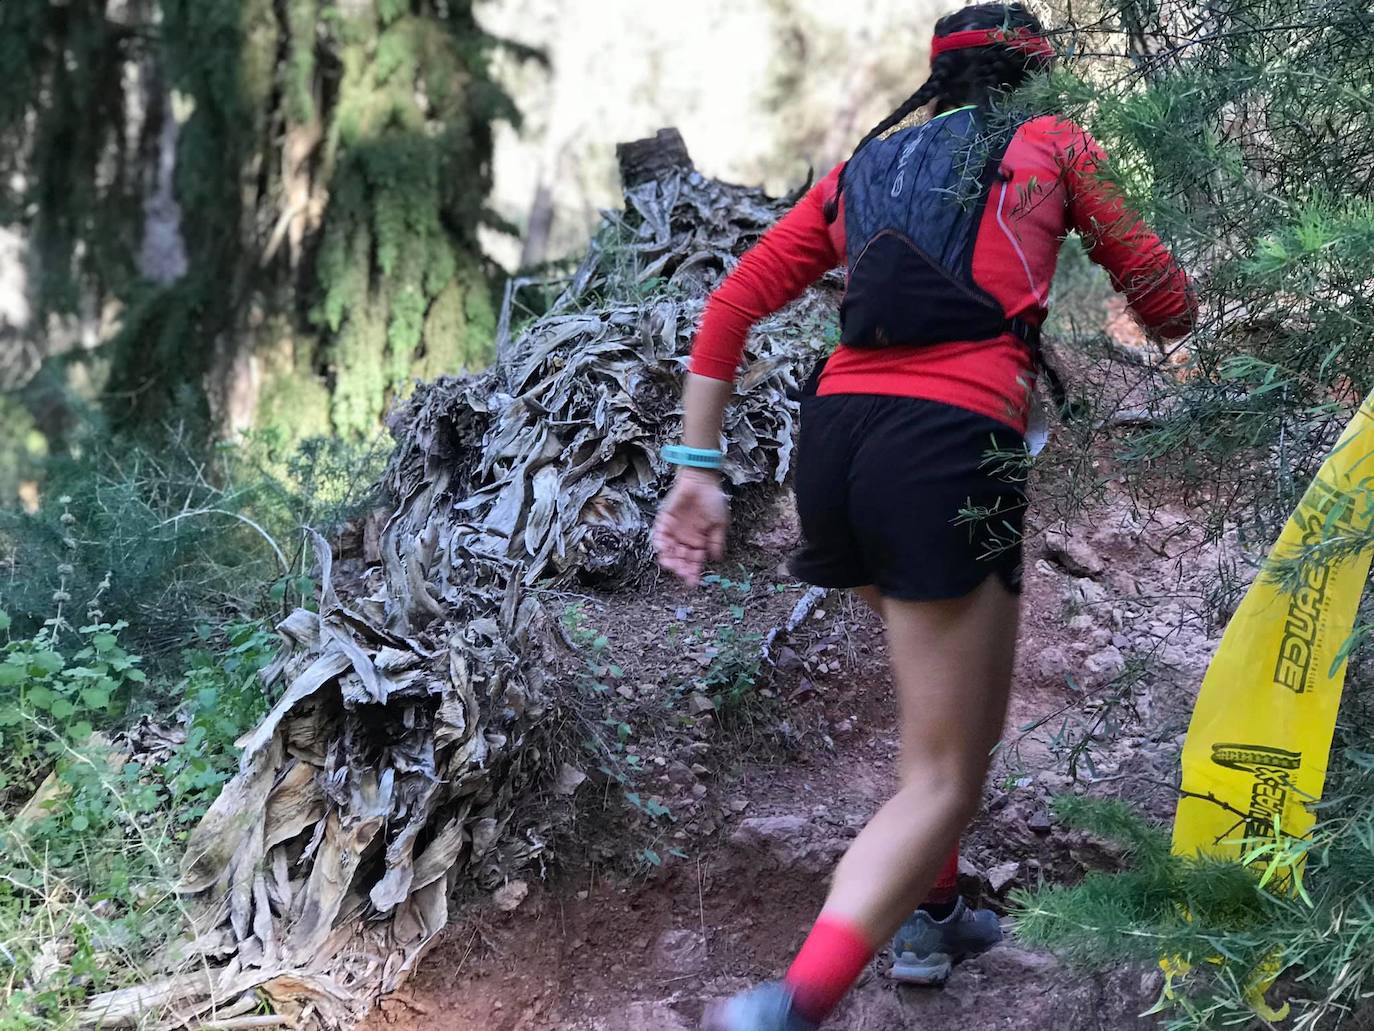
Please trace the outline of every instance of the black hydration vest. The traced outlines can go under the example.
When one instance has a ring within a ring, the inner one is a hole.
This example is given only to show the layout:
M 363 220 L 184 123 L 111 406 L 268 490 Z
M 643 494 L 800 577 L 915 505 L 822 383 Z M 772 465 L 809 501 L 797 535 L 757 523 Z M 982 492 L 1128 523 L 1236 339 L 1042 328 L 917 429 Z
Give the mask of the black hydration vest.
M 1011 331 L 1029 345 L 1038 360 L 1039 329 L 1022 319 L 1009 319 L 999 302 L 975 283 L 972 268 L 975 241 L 991 188 L 1002 179 L 1000 168 L 1010 134 L 989 134 L 977 109 L 965 107 L 868 143 L 847 163 L 843 189 L 848 281 L 840 311 L 842 343 L 853 348 L 867 348 L 990 339 Z

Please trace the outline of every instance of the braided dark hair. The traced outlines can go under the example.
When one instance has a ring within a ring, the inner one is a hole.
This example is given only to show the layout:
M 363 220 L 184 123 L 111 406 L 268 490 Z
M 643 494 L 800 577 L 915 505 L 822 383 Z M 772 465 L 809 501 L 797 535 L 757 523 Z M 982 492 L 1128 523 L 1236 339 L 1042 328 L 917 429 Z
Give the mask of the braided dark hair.
M 1032 72 L 1044 66 L 1040 60 L 1010 45 L 992 45 L 944 52 L 932 60 L 929 76 L 919 89 L 867 133 L 851 154 L 850 161 L 871 141 L 880 137 L 922 107 L 937 101 L 945 108 L 972 104 L 985 108 L 999 94 L 1010 92 L 1023 84 Z M 984 3 L 969 6 L 938 19 L 935 28 L 936 37 L 969 30 L 1027 30 L 1038 36 L 1044 31 L 1038 19 L 1020 3 Z M 840 173 L 836 194 L 825 205 L 825 216 L 832 223 L 838 217 L 840 197 L 848 164 Z

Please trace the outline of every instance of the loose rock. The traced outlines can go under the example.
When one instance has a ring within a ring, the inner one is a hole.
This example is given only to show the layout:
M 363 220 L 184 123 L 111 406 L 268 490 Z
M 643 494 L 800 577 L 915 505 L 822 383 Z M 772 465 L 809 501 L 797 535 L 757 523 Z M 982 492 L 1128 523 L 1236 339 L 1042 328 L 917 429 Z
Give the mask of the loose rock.
M 529 889 L 528 884 L 522 880 L 513 880 L 503 885 L 493 893 L 493 901 L 497 908 L 504 912 L 511 912 L 518 908 L 528 895 Z
M 988 871 L 987 878 L 989 885 L 996 894 L 1002 894 L 1008 886 L 1014 882 L 1019 876 L 1021 871 L 1021 864 L 1017 861 L 1011 861 L 994 867 Z
M 655 968 L 660 971 L 680 975 L 689 975 L 702 971 L 706 964 L 706 953 L 705 942 L 700 931 L 684 929 L 670 929 L 660 935 L 654 947 Z
M 1110 645 L 1088 656 L 1084 662 L 1084 666 L 1090 673 L 1100 676 L 1114 676 L 1122 672 L 1125 667 L 1125 659 L 1118 648 Z
M 1105 566 L 1102 559 L 1087 541 L 1072 534 L 1062 523 L 1048 529 L 1045 534 L 1045 545 L 1048 556 L 1069 574 L 1080 577 L 1097 577 L 1104 571 Z

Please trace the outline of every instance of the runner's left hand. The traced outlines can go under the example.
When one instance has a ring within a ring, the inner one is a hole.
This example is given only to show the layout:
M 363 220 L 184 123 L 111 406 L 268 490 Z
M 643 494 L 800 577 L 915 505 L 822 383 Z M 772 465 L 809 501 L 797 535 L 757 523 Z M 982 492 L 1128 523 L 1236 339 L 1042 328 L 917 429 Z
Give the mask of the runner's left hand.
M 728 500 L 720 484 L 719 474 L 710 471 L 684 468 L 679 470 L 675 484 L 660 508 L 653 531 L 653 546 L 660 564 L 694 586 L 699 583 L 706 563 L 723 557 L 729 518 Z

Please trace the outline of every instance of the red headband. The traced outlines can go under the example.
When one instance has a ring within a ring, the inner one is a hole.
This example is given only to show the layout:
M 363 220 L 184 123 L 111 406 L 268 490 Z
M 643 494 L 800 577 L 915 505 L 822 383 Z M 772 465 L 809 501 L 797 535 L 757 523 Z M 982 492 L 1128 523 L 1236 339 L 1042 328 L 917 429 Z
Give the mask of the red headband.
M 934 37 L 931 46 L 931 60 L 943 53 L 954 50 L 996 45 L 1005 45 L 1031 56 L 1049 59 L 1055 57 L 1055 52 L 1049 41 L 1025 28 L 1010 31 L 1002 29 L 983 29 L 963 31 Z

